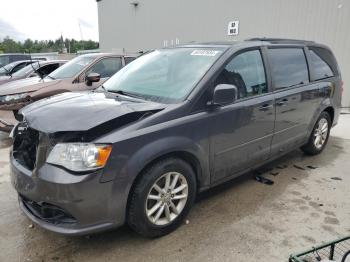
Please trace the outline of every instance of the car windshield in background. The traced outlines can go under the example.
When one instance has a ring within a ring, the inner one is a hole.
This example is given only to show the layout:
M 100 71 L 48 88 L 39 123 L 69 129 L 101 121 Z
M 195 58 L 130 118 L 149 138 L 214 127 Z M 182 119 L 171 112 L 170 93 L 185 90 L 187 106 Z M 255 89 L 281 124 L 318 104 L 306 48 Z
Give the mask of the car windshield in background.
M 6 56 L 0 56 L 0 66 L 5 65 L 9 63 L 9 57 L 5 55 Z
M 74 77 L 77 74 L 87 65 L 92 61 L 94 60 L 94 57 L 90 56 L 80 56 L 73 59 L 62 66 L 47 76 L 50 78 L 57 79 L 62 79 Z
M 6 75 L 13 67 L 13 65 L 11 64 L 7 64 L 9 65 L 6 65 L 0 68 L 0 74 L 2 75 Z
M 24 77 L 33 72 L 34 71 L 33 68 L 36 69 L 34 70 L 38 69 L 38 63 L 32 63 L 34 64 L 30 64 L 24 67 L 18 71 L 12 74 L 13 77 Z
M 175 103 L 184 100 L 203 76 L 218 58 L 223 51 L 222 49 L 192 48 L 175 48 L 173 49 L 166 49 L 156 50 L 140 57 L 126 66 L 104 83 L 105 89 L 111 92 L 118 92 L 140 97 L 144 99 L 162 103 Z

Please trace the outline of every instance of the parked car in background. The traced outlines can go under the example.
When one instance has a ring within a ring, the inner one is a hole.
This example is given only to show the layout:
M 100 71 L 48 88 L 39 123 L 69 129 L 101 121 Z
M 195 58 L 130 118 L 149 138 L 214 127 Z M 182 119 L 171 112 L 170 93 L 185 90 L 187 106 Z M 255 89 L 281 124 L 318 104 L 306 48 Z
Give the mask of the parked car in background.
M 31 56 L 27 54 L 24 54 L 15 53 L 11 54 L 0 54 L 0 67 L 16 61 L 23 60 L 30 60 L 31 58 Z
M 0 68 L 0 77 L 3 76 L 10 76 L 14 73 L 18 71 L 28 65 L 32 63 L 37 62 L 36 60 L 22 60 L 20 61 L 16 61 L 1 67 Z
M 0 89 L 2 84 L 13 81 L 32 77 L 38 77 L 43 78 L 45 77 L 58 68 L 67 62 L 67 60 L 53 60 L 49 61 L 37 61 L 30 64 L 26 66 L 14 73 L 10 75 L 4 76 L 0 76 Z
M 0 130 L 6 131 L 11 130 L 12 126 L 18 121 L 16 119 L 18 110 L 32 102 L 54 95 L 65 92 L 91 90 L 96 88 L 127 64 L 126 59 L 134 56 L 128 56 L 105 53 L 95 53 L 93 54 L 87 54 L 79 56 L 71 60 L 53 72 L 43 79 L 37 78 L 31 78 L 7 83 L 0 86 Z M 3 111 L 12 111 L 12 114 Z
M 337 124 L 341 106 L 342 80 L 335 58 L 328 47 L 312 42 L 277 39 L 257 39 L 231 44 L 227 43 L 187 45 L 153 51 L 143 55 L 118 72 L 94 92 L 66 93 L 31 104 L 22 110 L 23 121 L 13 130 L 14 143 L 10 154 L 12 184 L 18 192 L 20 207 L 31 220 L 49 230 L 65 234 L 87 234 L 119 226 L 127 222 L 132 229 L 148 237 L 162 236 L 176 229 L 183 221 L 194 202 L 197 193 L 238 176 L 300 147 L 307 154 L 313 155 L 321 153 L 327 143 L 331 127 Z

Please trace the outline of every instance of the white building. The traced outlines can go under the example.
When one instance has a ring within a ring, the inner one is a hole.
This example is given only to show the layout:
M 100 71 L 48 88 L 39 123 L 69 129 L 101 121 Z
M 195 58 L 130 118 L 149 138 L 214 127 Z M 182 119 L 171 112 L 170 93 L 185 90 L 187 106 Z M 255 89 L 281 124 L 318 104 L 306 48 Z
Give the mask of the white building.
M 350 107 L 350 1 L 341 0 L 214 0 L 103 0 L 98 1 L 100 47 L 102 51 L 112 51 L 119 52 L 128 51 L 132 52 L 191 42 L 198 42 L 228 40 L 242 40 L 254 37 L 269 37 L 302 39 L 316 41 L 330 46 L 337 58 L 341 69 L 344 82 L 343 107 Z

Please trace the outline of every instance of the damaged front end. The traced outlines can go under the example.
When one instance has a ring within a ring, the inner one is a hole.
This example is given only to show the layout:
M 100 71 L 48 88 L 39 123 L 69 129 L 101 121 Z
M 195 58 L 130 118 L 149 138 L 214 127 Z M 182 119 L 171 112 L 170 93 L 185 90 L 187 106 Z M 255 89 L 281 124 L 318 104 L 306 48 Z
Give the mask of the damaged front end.
M 23 121 L 16 125 L 12 132 L 13 136 L 13 146 L 10 154 L 11 162 L 11 177 L 12 183 L 18 193 L 20 206 L 23 211 L 32 221 L 49 230 L 65 234 L 74 235 L 95 232 L 120 225 L 124 223 L 122 210 L 116 207 L 117 203 L 113 200 L 116 188 L 120 186 L 119 192 L 123 192 L 123 184 L 116 185 L 110 181 L 104 181 L 105 166 L 113 149 L 113 140 L 104 144 L 95 143 L 99 138 L 113 132 L 118 132 L 137 123 L 164 109 L 164 105 L 139 101 L 103 99 L 103 94 L 76 94 L 70 93 L 35 103 L 30 105 L 20 112 L 23 116 Z M 90 194 L 92 189 L 95 194 Z

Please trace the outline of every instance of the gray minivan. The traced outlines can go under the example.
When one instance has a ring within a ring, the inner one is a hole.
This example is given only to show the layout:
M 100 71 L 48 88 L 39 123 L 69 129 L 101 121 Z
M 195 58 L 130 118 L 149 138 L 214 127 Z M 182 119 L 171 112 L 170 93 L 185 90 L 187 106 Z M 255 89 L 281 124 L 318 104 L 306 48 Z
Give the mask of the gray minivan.
M 24 120 L 13 129 L 14 143 L 10 154 L 12 183 L 18 192 L 20 207 L 31 220 L 49 230 L 69 235 L 87 234 L 120 226 L 126 223 L 137 232 L 148 237 L 155 237 L 167 234 L 180 225 L 193 204 L 197 193 L 240 175 L 299 147 L 307 154 L 314 155 L 319 153 L 325 148 L 331 127 L 337 124 L 341 104 L 342 82 L 338 66 L 332 52 L 325 46 L 312 42 L 265 38 L 233 43 L 194 44 L 156 50 L 145 54 L 122 69 L 95 91 L 80 93 L 66 93 L 33 103 L 21 111 Z

